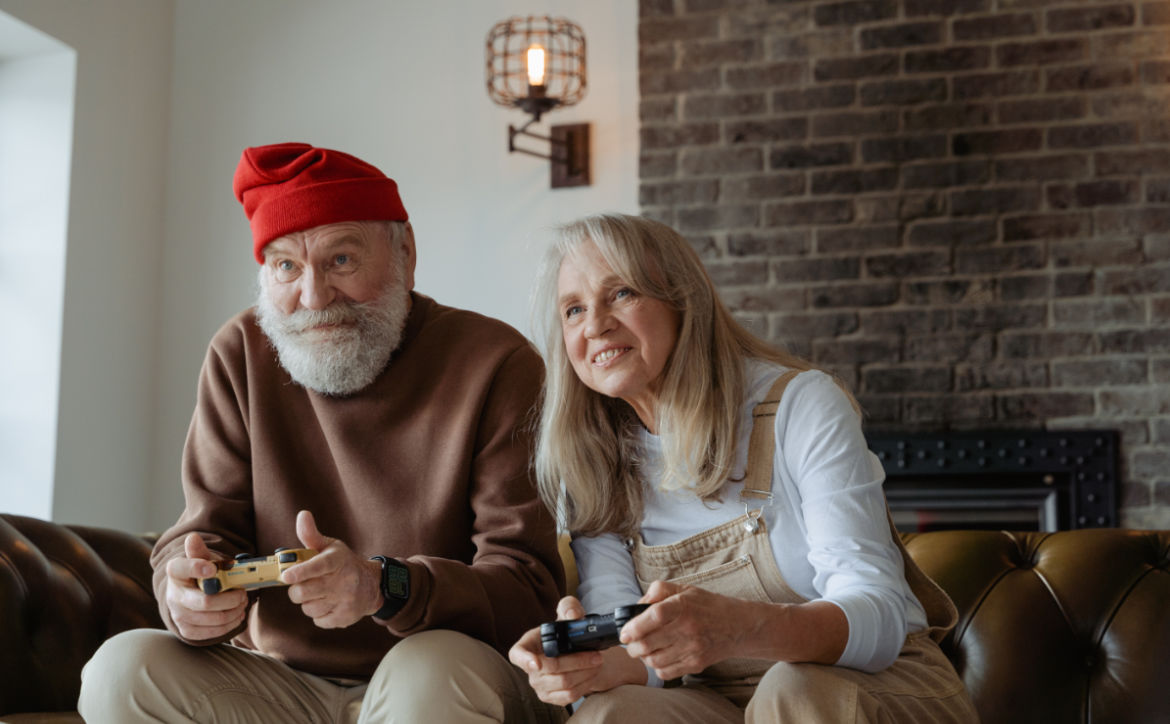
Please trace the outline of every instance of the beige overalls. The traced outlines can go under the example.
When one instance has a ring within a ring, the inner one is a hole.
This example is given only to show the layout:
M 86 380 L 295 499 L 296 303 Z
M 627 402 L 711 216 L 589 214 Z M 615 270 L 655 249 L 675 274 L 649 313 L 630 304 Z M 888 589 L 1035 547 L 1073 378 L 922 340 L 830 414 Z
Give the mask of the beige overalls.
M 884 670 L 871 674 L 844 667 L 808 663 L 798 664 L 748 659 L 727 659 L 683 680 L 680 686 L 662 689 L 642 686 L 626 686 L 589 696 L 573 718 L 573 722 L 745 722 L 778 722 L 797 724 L 830 724 L 862 722 L 922 723 L 939 722 L 967 723 L 979 721 L 963 684 L 937 644 L 956 623 L 957 611 L 948 596 L 920 570 L 905 550 L 891 520 L 891 534 L 902 553 L 907 581 L 927 612 L 929 629 L 908 636 L 896 662 Z M 773 420 L 784 388 L 796 371 L 782 375 L 754 411 L 743 499 L 747 513 L 729 522 L 670 545 L 648 546 L 638 536 L 631 550 L 639 583 L 644 592 L 655 579 L 691 585 L 744 600 L 780 603 L 807 602 L 786 584 L 778 569 L 761 509 L 747 510 L 758 501 L 770 500 L 774 454 Z

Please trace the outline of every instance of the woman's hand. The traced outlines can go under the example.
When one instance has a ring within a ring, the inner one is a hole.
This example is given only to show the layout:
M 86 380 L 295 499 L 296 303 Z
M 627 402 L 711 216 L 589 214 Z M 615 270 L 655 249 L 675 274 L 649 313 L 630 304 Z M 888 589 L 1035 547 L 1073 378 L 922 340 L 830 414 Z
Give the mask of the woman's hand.
M 743 610 L 750 602 L 713 593 L 700 588 L 655 580 L 638 603 L 654 603 L 652 607 L 626 624 L 621 630 L 621 639 L 629 655 L 637 657 L 653 668 L 664 681 L 699 672 L 713 664 L 726 659 L 745 655 L 745 644 L 757 623 L 749 611 Z
M 696 587 L 655 580 L 639 602 L 655 604 L 621 628 L 621 639 L 628 654 L 637 657 L 655 670 L 664 681 L 699 672 L 711 665 L 733 657 L 832 664 L 838 660 L 848 639 L 848 622 L 842 610 L 835 604 L 820 600 L 797 604 L 783 604 L 747 601 L 710 592 Z
M 601 652 L 589 651 L 563 655 L 554 658 L 543 655 L 539 627 L 528 631 L 509 651 L 509 660 L 528 674 L 530 684 L 541 700 L 552 705 L 567 705 L 588 694 L 611 689 L 623 684 L 645 683 L 647 677 L 643 663 L 628 656 L 622 648 L 614 647 Z M 558 603 L 557 620 L 571 620 L 583 617 L 586 613 L 577 598 L 568 595 Z

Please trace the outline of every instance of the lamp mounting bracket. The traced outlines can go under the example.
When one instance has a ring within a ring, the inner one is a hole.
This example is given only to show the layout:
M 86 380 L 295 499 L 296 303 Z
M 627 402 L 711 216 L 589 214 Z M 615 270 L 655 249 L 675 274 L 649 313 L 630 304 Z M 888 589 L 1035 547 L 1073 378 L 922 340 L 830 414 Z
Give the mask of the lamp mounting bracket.
M 534 118 L 518 128 L 509 124 L 508 152 L 517 152 L 550 160 L 550 180 L 552 188 L 586 186 L 590 184 L 589 153 L 589 123 L 550 125 L 550 135 L 541 135 L 527 129 L 538 119 Z M 550 153 L 544 153 L 516 146 L 516 136 L 524 136 L 548 142 L 550 147 Z

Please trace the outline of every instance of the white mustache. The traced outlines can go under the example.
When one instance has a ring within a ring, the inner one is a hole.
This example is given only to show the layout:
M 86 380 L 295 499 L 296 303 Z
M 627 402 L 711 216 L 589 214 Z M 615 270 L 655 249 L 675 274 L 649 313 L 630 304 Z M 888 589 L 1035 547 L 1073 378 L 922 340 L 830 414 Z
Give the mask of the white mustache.
M 291 334 L 300 334 L 319 326 L 344 324 L 356 322 L 360 316 L 360 310 L 364 305 L 348 302 L 337 302 L 324 309 L 318 310 L 300 309 L 276 320 L 282 331 Z

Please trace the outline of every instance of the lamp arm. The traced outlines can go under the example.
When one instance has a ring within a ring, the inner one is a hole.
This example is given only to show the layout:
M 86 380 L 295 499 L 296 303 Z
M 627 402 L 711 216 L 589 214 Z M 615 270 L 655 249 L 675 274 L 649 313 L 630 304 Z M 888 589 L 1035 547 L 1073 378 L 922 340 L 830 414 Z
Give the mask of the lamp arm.
M 515 143 L 516 136 L 521 135 L 549 142 L 552 146 L 566 146 L 565 140 L 535 133 L 527 130 L 537 119 L 531 119 L 519 128 L 509 125 L 509 139 L 508 148 L 509 152 L 519 152 L 545 159 L 553 159 L 552 155 L 539 153 L 526 149 L 517 147 Z

